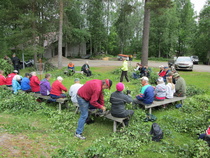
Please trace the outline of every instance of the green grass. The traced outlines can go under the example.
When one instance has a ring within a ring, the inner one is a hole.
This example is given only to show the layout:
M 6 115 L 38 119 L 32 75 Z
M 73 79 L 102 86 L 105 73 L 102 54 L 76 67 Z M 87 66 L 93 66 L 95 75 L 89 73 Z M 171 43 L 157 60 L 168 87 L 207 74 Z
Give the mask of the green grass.
M 94 118 L 95 124 L 85 125 L 84 134 L 87 138 L 86 140 L 79 140 L 73 136 L 76 129 L 79 115 L 74 114 L 74 107 L 71 106 L 70 110 L 63 109 L 61 114 L 58 113 L 56 104 L 45 104 L 42 111 L 42 109 L 30 114 L 25 114 L 22 112 L 11 113 L 9 109 L 1 112 L 0 115 L 0 136 L 6 134 L 10 134 L 10 137 L 20 138 L 12 140 L 14 141 L 9 144 L 23 153 L 15 157 L 50 157 L 54 155 L 56 157 L 91 157 L 90 155 L 95 153 L 102 154 L 100 157 L 108 157 L 109 151 L 112 158 L 125 157 L 141 157 L 145 158 L 166 157 L 187 157 L 195 150 L 193 145 L 198 144 L 200 145 L 197 153 L 206 149 L 200 142 L 197 142 L 197 137 L 196 132 L 189 131 L 183 132 L 184 128 L 188 129 L 193 128 L 200 132 L 204 131 L 208 124 L 208 121 L 204 122 L 200 120 L 208 120 L 203 115 L 208 112 L 206 107 L 210 106 L 210 101 L 208 101 L 209 92 L 201 104 L 201 97 L 189 99 L 186 99 L 184 106 L 192 110 L 190 114 L 184 108 L 180 109 L 176 109 L 172 106 L 169 106 L 165 109 L 158 108 L 153 110 L 153 114 L 158 118 L 156 122 L 160 125 L 164 132 L 164 138 L 162 142 L 151 142 L 148 133 L 150 130 L 152 122 L 143 122 L 145 115 L 145 111 L 141 109 L 136 109 L 133 117 L 130 122 L 130 126 L 123 131 L 113 134 L 112 130 L 113 122 L 103 118 L 98 117 Z M 62 75 L 64 78 L 63 84 L 68 88 L 72 85 L 75 77 L 81 78 L 81 83 L 85 83 L 87 80 L 94 79 L 103 79 L 110 78 L 113 82 L 112 90 L 105 90 L 105 96 L 106 106 L 110 109 L 109 97 L 111 93 L 115 91 L 115 85 L 119 82 L 120 74 L 112 72 L 118 67 L 102 68 L 104 67 L 92 67 L 93 76 L 88 78 L 80 74 L 76 74 L 73 76 L 67 77 L 63 75 L 63 69 L 50 72 L 53 76 L 50 81 L 52 83 L 58 75 Z M 194 85 L 197 87 L 205 89 L 209 89 L 210 85 L 209 80 L 209 73 L 199 72 L 191 72 L 183 71 L 179 73 L 186 81 L 187 85 Z M 131 89 L 133 97 L 137 94 L 140 88 L 140 80 L 131 80 L 130 83 L 124 82 L 126 89 Z M 4 147 L 0 147 L 0 157 L 11 157 L 11 151 L 9 151 Z M 200 121 L 193 124 L 189 121 L 189 123 L 179 125 L 179 121 L 188 119 Z M 26 69 L 21 71 L 21 75 L 30 70 Z M 204 112 L 199 106 L 199 105 L 206 109 Z M 24 148 L 23 145 L 27 143 L 29 144 Z M 158 71 L 158 69 L 154 69 L 153 71 Z M 127 106 L 130 108 L 133 106 L 129 105 Z M 116 151 L 112 150 L 116 147 Z M 43 78 L 44 74 L 40 77 Z

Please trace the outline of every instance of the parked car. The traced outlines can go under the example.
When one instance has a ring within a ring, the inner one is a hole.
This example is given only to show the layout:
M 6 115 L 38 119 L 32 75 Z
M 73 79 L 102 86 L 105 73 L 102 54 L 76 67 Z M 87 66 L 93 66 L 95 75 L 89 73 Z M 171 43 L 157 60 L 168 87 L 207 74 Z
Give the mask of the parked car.
M 198 56 L 191 56 L 191 58 L 193 62 L 193 64 L 198 64 L 199 60 Z
M 185 56 L 181 56 L 177 58 L 174 64 L 175 65 L 175 69 L 178 70 L 188 70 L 192 71 L 193 69 L 193 62 L 191 58 L 192 57 Z

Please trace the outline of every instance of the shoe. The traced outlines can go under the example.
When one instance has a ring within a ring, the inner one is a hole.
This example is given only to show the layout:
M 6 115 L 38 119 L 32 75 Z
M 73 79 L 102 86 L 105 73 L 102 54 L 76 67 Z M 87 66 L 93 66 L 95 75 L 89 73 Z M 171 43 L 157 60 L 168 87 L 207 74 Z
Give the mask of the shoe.
M 80 134 L 75 133 L 75 137 L 80 138 L 78 139 L 84 140 L 87 138 L 85 137 Z

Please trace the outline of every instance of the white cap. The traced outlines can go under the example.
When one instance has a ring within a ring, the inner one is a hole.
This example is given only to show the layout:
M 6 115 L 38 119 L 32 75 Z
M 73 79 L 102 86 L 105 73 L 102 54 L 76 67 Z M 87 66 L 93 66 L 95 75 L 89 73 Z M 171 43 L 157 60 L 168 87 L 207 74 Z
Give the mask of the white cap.
M 164 67 L 163 65 L 160 65 L 159 68 Z
M 159 77 L 157 80 L 157 82 L 162 83 L 164 82 L 163 77 Z
M 149 80 L 146 76 L 142 76 L 144 77 L 140 78 L 140 80 L 149 81 Z

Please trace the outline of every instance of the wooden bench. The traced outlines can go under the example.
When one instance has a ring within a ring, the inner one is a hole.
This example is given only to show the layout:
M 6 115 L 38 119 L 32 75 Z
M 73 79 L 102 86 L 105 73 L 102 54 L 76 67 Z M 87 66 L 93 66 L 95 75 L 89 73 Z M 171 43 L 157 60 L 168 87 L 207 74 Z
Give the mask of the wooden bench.
M 163 101 L 153 101 L 153 103 L 148 106 L 149 105 L 144 104 L 145 108 L 145 109 L 149 109 L 149 114 L 153 113 L 152 112 L 152 108 L 155 107 L 161 106 L 164 105 L 171 103 L 178 102 L 176 101 L 181 101 L 182 106 L 185 98 L 186 100 L 186 96 L 184 97 L 175 97 L 170 99 L 166 99 Z
M 48 100 L 53 99 L 49 96 L 44 96 L 39 93 L 32 93 L 34 92 L 30 93 L 29 94 L 35 97 L 40 98 L 46 100 Z M 66 103 L 68 100 L 68 98 L 59 98 L 58 100 L 57 98 L 55 102 L 59 103 L 59 109 L 58 107 L 59 110 L 59 114 L 61 112 L 61 108 L 62 104 Z
M 117 130 L 117 122 L 121 124 L 122 124 L 123 127 L 125 127 L 124 120 L 128 118 L 127 117 L 125 118 L 118 118 L 111 115 L 111 113 L 108 114 L 103 117 L 110 119 L 111 120 L 113 120 L 113 132 L 116 132 Z

